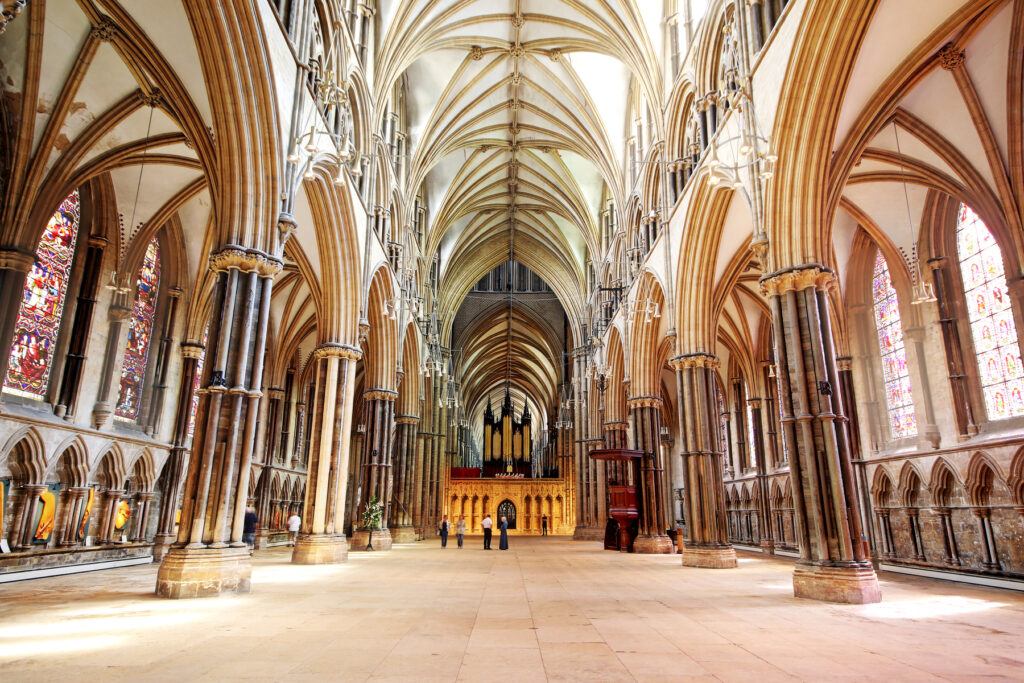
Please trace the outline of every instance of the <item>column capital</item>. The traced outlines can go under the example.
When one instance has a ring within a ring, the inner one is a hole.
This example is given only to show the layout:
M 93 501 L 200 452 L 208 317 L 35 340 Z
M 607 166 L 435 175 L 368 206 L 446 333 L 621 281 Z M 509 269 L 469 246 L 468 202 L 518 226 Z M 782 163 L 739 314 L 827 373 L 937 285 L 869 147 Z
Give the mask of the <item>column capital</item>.
M 179 343 L 180 351 L 183 358 L 194 359 L 198 360 L 202 355 L 205 349 L 205 346 L 199 342 L 189 341 Z
M 217 272 L 226 272 L 233 269 L 246 273 L 256 272 L 260 277 L 274 278 L 283 269 L 283 262 L 279 259 L 256 249 L 249 249 L 234 245 L 227 245 L 219 251 L 211 254 L 209 261 L 211 269 Z
M 852 370 L 852 356 L 837 356 L 836 359 L 837 370 L 841 372 L 844 371 L 848 371 Z
M 631 410 L 637 408 L 649 407 L 660 408 L 663 402 L 660 396 L 645 395 L 641 396 L 636 396 L 627 398 L 627 409 Z
M 25 251 L 18 249 L 7 248 L 5 249 L 0 249 L 0 269 L 7 270 L 11 270 L 27 274 L 31 268 L 35 261 L 35 253 Z
M 720 363 L 719 359 L 715 355 L 705 352 L 695 352 L 675 356 L 669 359 L 668 363 L 673 369 L 680 370 L 691 368 L 704 367 L 715 369 L 719 367 Z
M 354 361 L 359 361 L 362 357 L 362 351 L 357 347 L 346 344 L 331 342 L 321 344 L 314 349 L 313 357 L 317 359 L 334 357 Z
M 783 294 L 789 291 L 800 291 L 813 287 L 819 290 L 826 290 L 838 284 L 834 273 L 831 269 L 819 264 L 804 264 L 764 275 L 759 281 L 762 294 L 769 297 Z
M 418 425 L 420 422 L 420 416 L 414 415 L 406 415 L 395 415 L 395 421 L 397 424 L 401 424 Z
M 363 395 L 364 400 L 372 400 L 395 401 L 398 396 L 397 392 L 392 390 L 381 388 L 373 388 L 365 391 Z

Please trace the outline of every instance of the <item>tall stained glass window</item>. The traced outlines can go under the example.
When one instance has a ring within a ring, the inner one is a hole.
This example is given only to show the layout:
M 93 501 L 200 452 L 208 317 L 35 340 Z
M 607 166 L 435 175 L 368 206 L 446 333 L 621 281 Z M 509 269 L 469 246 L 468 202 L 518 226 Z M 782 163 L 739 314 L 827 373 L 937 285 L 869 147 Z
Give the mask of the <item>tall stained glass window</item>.
M 202 342 L 203 348 L 197 361 L 196 368 L 193 380 L 193 396 L 191 404 L 188 432 L 189 437 L 193 436 L 195 428 L 195 422 L 199 399 L 199 392 L 201 376 L 205 360 L 206 349 L 208 338 L 208 327 L 204 330 L 204 334 Z
M 156 308 L 160 274 L 160 257 L 158 240 L 154 237 L 147 247 L 137 278 L 137 292 L 129 324 L 127 342 L 122 367 L 118 400 L 115 415 L 128 420 L 137 420 L 141 400 L 141 396 L 149 352 L 152 344 L 152 333 Z
M 1024 414 L 1024 383 L 1018 339 L 1005 278 L 1001 251 L 994 237 L 981 219 L 970 207 L 961 204 L 958 217 L 957 246 L 969 319 L 988 417 L 992 421 Z
M 53 351 L 57 340 L 73 259 L 81 209 L 77 190 L 64 200 L 47 224 L 37 248 L 35 261 L 27 276 L 11 349 L 4 389 L 8 392 L 40 399 L 47 390 Z
M 876 327 L 878 336 L 889 423 L 893 438 L 911 437 L 917 434 L 915 414 L 897 295 L 892 285 L 890 273 L 886 260 L 879 249 L 876 259 L 873 277 L 873 301 Z

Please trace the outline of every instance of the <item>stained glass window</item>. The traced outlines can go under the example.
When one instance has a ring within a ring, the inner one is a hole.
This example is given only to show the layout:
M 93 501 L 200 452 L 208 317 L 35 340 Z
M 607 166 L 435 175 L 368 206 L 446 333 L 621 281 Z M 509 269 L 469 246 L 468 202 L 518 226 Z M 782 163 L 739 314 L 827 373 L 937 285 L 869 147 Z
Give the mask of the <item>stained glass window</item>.
M 970 207 L 961 204 L 958 217 L 957 244 L 968 314 L 988 417 L 992 421 L 1024 414 L 1024 383 L 1018 339 L 1005 278 L 1001 251 L 994 237 L 982 220 Z
M 897 295 L 892 285 L 890 273 L 886 260 L 879 249 L 875 264 L 872 289 L 876 327 L 878 335 L 884 386 L 890 427 L 893 438 L 911 437 L 917 434 L 915 414 Z
M 4 391 L 34 398 L 41 398 L 47 389 L 54 346 L 57 340 L 74 253 L 80 214 L 79 193 L 75 191 L 65 199 L 50 219 L 37 247 L 35 261 L 27 276 L 11 349 Z
M 152 341 L 152 333 L 156 307 L 160 273 L 160 257 L 158 240 L 154 237 L 147 247 L 137 278 L 137 292 L 129 324 L 127 341 L 121 374 L 119 396 L 115 413 L 119 417 L 134 421 L 138 416 L 146 368 Z
M 195 422 L 199 399 L 199 391 L 201 376 L 205 360 L 206 349 L 208 337 L 208 326 L 204 331 L 202 343 L 203 348 L 197 361 L 193 382 L 193 394 L 190 413 L 188 432 L 189 437 L 193 436 L 195 428 Z

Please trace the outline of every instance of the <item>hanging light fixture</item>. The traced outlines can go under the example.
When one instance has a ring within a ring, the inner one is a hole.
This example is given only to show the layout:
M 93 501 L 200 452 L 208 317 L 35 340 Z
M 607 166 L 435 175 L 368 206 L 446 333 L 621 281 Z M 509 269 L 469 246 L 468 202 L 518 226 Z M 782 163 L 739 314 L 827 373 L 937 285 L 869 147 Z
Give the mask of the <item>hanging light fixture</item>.
M 910 264 L 913 280 L 911 304 L 919 305 L 936 301 L 932 284 L 923 281 L 917 245 L 917 240 L 909 198 L 905 171 L 898 133 L 898 127 L 895 120 L 893 120 L 893 127 L 899 162 L 901 180 L 907 213 L 911 250 Z

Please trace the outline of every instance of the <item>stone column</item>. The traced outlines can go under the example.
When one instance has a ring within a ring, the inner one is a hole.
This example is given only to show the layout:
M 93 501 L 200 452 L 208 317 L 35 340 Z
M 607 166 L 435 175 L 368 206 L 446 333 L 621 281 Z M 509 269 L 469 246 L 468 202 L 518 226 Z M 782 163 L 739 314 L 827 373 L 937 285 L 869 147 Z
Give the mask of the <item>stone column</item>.
M 27 275 L 35 261 L 35 252 L 9 247 L 0 248 L 0 340 L 0 378 L 6 378 L 7 374 L 12 340 L 15 334 L 15 329 L 25 288 Z
M 661 398 L 652 396 L 630 397 L 626 403 L 632 419 L 634 449 L 646 452 L 640 463 L 640 481 L 638 487 L 641 503 L 639 533 L 634 542 L 634 551 L 640 553 L 674 553 L 674 547 L 667 533 L 665 480 L 661 444 Z
M 280 461 L 279 443 L 281 434 L 281 409 L 285 390 L 277 387 L 268 387 L 264 428 L 266 432 L 263 452 L 261 460 L 265 465 L 273 465 L 276 461 Z
M 42 492 L 46 489 L 46 485 L 36 485 L 32 484 L 21 487 L 22 494 L 19 502 L 21 511 L 17 526 L 18 531 L 12 538 L 13 550 L 22 551 L 30 550 L 32 546 L 33 525 L 35 516 L 34 512 L 38 504 L 38 499 Z
M 881 593 L 864 544 L 848 439 L 836 421 L 846 416 L 841 396 L 832 333 L 828 291 L 835 283 L 833 272 L 811 263 L 762 277 L 762 291 L 769 298 L 773 321 L 777 370 L 780 388 L 780 419 L 789 454 L 797 532 L 801 555 L 794 572 L 794 595 L 798 597 L 846 603 L 879 602 Z
M 107 242 L 105 238 L 95 235 L 90 235 L 73 319 L 72 328 L 76 332 L 71 337 L 62 376 L 55 412 L 59 416 L 70 418 L 74 417 L 86 355 L 95 305 L 97 300 L 102 268 L 103 252 Z
M 173 445 L 164 468 L 164 478 L 167 488 L 162 492 L 156 534 L 154 538 L 154 561 L 160 561 L 175 539 L 175 519 L 189 455 L 188 443 L 190 439 L 188 431 L 192 413 L 192 406 L 195 393 L 195 377 L 204 348 L 199 342 L 185 342 L 180 345 L 182 360 L 182 367 L 173 437 Z
M 991 509 L 987 507 L 974 507 L 970 510 L 978 521 L 979 529 L 979 538 L 981 539 L 982 551 L 982 564 L 985 569 L 997 571 L 1001 569 L 996 551 L 995 540 L 991 524 Z
M 930 376 L 927 357 L 925 353 L 925 338 L 926 332 L 924 326 L 904 328 L 904 338 L 912 353 L 912 359 L 917 361 L 911 363 L 911 367 L 916 369 L 919 376 L 918 386 L 919 390 L 915 395 L 918 399 L 914 404 L 922 406 L 921 418 L 918 423 L 918 436 L 920 449 L 937 449 L 940 444 L 941 436 L 935 421 L 935 415 L 930 386 Z
M 282 267 L 280 261 L 259 251 L 230 246 L 211 256 L 211 269 L 216 273 L 209 329 L 210 351 L 204 372 L 204 386 L 198 406 L 192 453 L 187 471 L 181 519 L 176 542 L 164 557 L 158 572 L 156 588 L 158 596 L 176 598 L 213 596 L 225 592 L 249 592 L 252 567 L 247 545 L 241 540 L 254 445 L 273 279 Z
M 395 418 L 396 425 L 394 478 L 395 482 L 395 514 L 391 528 L 393 542 L 406 543 L 415 541 L 417 534 L 413 521 L 414 495 L 417 472 L 416 471 L 418 456 L 417 451 L 419 416 L 409 415 L 400 415 Z
M 755 465 L 757 473 L 758 507 L 757 511 L 760 536 L 760 546 L 763 552 L 774 554 L 774 542 L 771 519 L 770 496 L 767 473 L 768 456 L 766 454 L 761 403 L 761 399 L 756 397 L 747 399 L 750 410 L 753 434 L 753 441 L 751 445 L 752 452 L 756 452 L 757 456 Z
M 136 516 L 137 520 L 136 527 L 136 532 L 131 540 L 137 543 L 146 543 L 146 529 L 148 522 L 151 503 L 154 496 L 154 492 L 148 491 L 146 492 L 141 492 L 137 494 L 137 503 Z
M 67 513 L 65 517 L 62 531 L 60 535 L 59 542 L 59 547 L 74 547 L 78 545 L 76 523 L 89 490 L 89 487 L 70 487 L 67 491 L 67 495 L 65 502 L 67 509 Z
M 348 547 L 344 532 L 346 489 L 348 481 L 349 452 L 356 369 L 361 352 L 354 347 L 340 344 L 323 344 L 315 350 L 313 425 L 305 502 L 300 532 L 292 553 L 292 562 L 299 564 L 318 564 L 344 562 L 347 558 Z
M 710 568 L 733 568 L 737 566 L 735 552 L 729 541 L 728 522 L 726 514 L 722 447 L 719 436 L 714 374 L 719 362 L 716 357 L 705 353 L 693 353 L 674 357 L 670 362 L 676 373 L 680 432 L 682 440 L 681 453 L 687 537 L 681 542 L 683 566 Z
M 961 562 L 959 556 L 954 533 L 951 521 L 951 509 L 947 507 L 937 507 L 932 509 L 940 519 L 940 526 L 943 538 L 944 554 L 944 562 L 951 566 L 960 566 Z
M 111 489 L 103 492 L 105 513 L 102 531 L 99 541 L 99 545 L 108 545 L 116 542 L 115 533 L 116 535 L 115 521 L 117 505 L 125 491 L 118 489 Z
M 113 414 L 117 397 L 115 393 L 121 387 L 116 380 L 121 370 L 124 345 L 121 337 L 123 322 L 130 316 L 132 302 L 128 300 L 127 295 L 119 292 L 114 295 L 114 300 L 108 310 L 108 327 L 102 374 L 92 415 L 93 427 L 98 430 L 103 428 Z
M 159 429 L 159 422 L 163 407 L 164 397 L 167 386 L 167 379 L 170 363 L 170 357 L 173 341 L 173 336 L 180 299 L 183 290 L 177 287 L 171 287 L 168 292 L 168 301 L 169 309 L 163 320 L 162 330 L 156 356 L 153 377 L 153 388 L 149 396 L 148 417 L 145 422 L 147 432 L 151 437 L 155 435 Z
M 397 392 L 385 389 L 369 389 L 363 394 L 363 420 L 366 427 L 366 435 L 363 441 L 361 468 L 361 498 L 359 506 L 359 513 L 374 496 L 384 508 L 380 528 L 373 531 L 373 549 L 378 550 L 390 550 L 392 543 L 389 527 L 390 494 L 392 430 L 394 422 L 394 408 Z M 369 531 L 361 529 L 353 533 L 352 547 L 360 551 L 368 545 Z

